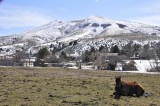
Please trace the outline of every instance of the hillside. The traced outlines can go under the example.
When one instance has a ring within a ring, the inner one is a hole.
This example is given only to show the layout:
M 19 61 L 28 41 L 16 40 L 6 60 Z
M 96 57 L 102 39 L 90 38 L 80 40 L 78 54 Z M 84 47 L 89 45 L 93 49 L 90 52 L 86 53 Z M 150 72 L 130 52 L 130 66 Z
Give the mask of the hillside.
M 33 53 L 36 53 L 40 48 L 45 46 L 49 47 L 52 43 L 54 46 L 58 47 L 57 45 L 62 46 L 58 44 L 60 43 L 64 45 L 66 45 L 65 46 L 64 50 L 69 51 L 69 49 L 73 49 L 72 50 L 70 54 L 75 55 L 79 54 L 78 53 L 78 52 L 82 52 L 87 49 L 89 49 L 92 45 L 96 48 L 100 47 L 102 45 L 106 45 L 108 46 L 118 44 L 119 46 L 124 45 L 128 42 L 132 41 L 137 42 L 141 44 L 147 44 L 145 43 L 155 42 L 159 41 L 160 33 L 160 27 L 131 22 L 122 21 L 118 21 L 105 18 L 96 16 L 91 16 L 81 20 L 75 20 L 67 22 L 56 20 L 51 22 L 47 24 L 31 30 L 29 31 L 14 35 L 12 35 L 0 37 L 0 49 L 1 47 L 0 55 L 6 55 L 13 54 L 17 51 L 15 50 L 20 50 L 33 51 Z M 70 41 L 78 41 L 78 45 L 76 47 L 70 46 L 69 45 Z

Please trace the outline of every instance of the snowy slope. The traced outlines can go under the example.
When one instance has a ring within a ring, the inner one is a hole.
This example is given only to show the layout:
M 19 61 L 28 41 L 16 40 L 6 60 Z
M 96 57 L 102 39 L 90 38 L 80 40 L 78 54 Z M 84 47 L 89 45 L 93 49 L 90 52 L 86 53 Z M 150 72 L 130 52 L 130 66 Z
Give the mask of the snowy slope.
M 23 47 L 25 47 L 25 49 L 34 50 L 35 52 L 40 48 L 44 46 L 50 47 L 49 46 L 52 42 L 56 47 L 60 42 L 66 45 L 70 42 L 76 40 L 78 40 L 78 45 L 74 47 L 68 47 L 67 45 L 66 52 L 68 48 L 73 50 L 73 54 L 75 54 L 79 51 L 83 51 L 90 48 L 90 46 L 98 47 L 102 45 L 107 45 L 109 46 L 113 44 L 123 45 L 130 41 L 130 40 L 134 40 L 134 42 L 138 42 L 138 43 L 142 44 L 154 41 L 159 41 L 160 33 L 160 27 L 152 26 L 139 23 L 130 22 L 113 20 L 101 17 L 95 16 L 91 16 L 81 20 L 75 20 L 66 22 L 58 20 L 53 21 L 47 24 L 31 30 L 26 32 L 20 33 L 20 34 L 1 37 L 0 38 L 0 48 L 4 48 L 7 46 L 9 46 L 10 51 L 5 52 L 5 50 L 0 51 L 0 54 L 13 54 L 18 48 L 18 50 Z M 140 37 L 141 35 L 141 39 L 144 37 L 145 39 L 139 41 Z M 17 47 L 18 44 L 24 44 L 22 45 Z M 146 39 L 147 36 L 152 39 Z
M 75 24 L 74 22 L 68 22 L 66 23 L 62 21 L 54 21 L 52 22 L 51 22 L 45 25 L 32 30 L 27 32 L 23 34 L 22 41 L 25 41 L 29 39 L 34 39 L 35 41 L 37 40 L 39 44 L 49 42 L 55 40 L 57 40 L 55 39 L 61 37 L 65 35 L 64 32 L 64 31 Z
M 155 61 L 156 60 L 135 60 L 133 61 L 137 64 L 135 64 L 137 69 L 139 70 L 137 71 L 122 71 L 120 72 L 124 72 L 137 73 L 150 74 L 160 74 L 159 72 L 150 72 L 146 71 L 151 69 L 151 68 L 156 66 Z

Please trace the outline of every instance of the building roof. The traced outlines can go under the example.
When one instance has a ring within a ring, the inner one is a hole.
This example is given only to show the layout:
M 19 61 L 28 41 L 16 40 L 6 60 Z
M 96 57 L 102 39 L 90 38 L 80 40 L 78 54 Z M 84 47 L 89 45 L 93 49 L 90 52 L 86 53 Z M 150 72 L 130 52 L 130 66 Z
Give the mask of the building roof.
M 31 58 L 21 59 L 22 62 L 35 62 L 36 61 L 36 57 L 29 57 Z

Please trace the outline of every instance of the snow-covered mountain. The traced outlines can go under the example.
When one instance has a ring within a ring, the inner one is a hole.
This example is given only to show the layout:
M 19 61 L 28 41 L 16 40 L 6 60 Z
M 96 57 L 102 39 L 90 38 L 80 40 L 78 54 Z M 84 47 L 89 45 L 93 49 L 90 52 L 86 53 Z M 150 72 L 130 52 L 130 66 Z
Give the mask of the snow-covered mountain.
M 61 48 L 63 43 L 63 49 L 67 51 L 68 51 L 69 54 L 73 54 L 76 55 L 76 53 L 82 52 L 87 49 L 88 49 L 92 46 L 96 47 L 97 48 L 102 45 L 106 45 L 109 46 L 114 44 L 123 45 L 130 41 L 131 40 L 138 43 L 143 44 L 154 41 L 159 41 L 160 33 L 160 27 L 143 24 L 139 23 L 122 21 L 118 21 L 105 18 L 96 16 L 90 16 L 90 17 L 80 20 L 76 20 L 67 22 L 56 20 L 44 25 L 29 31 L 14 35 L 0 37 L 0 49 L 1 47 L 0 54 L 2 55 L 6 55 L 13 54 L 18 50 L 22 50 L 26 49 L 31 50 L 35 52 L 39 49 L 44 46 L 48 47 L 52 44 L 57 47 L 60 46 Z M 75 41 L 79 43 L 75 46 L 73 46 L 69 45 L 70 42 Z

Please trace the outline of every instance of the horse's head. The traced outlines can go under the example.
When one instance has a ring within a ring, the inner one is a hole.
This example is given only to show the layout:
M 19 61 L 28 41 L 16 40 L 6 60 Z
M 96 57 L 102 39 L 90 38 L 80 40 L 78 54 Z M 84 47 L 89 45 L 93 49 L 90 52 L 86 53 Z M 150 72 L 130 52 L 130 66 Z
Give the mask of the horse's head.
M 117 76 L 115 77 L 116 81 L 117 82 L 121 82 L 121 76 Z
M 115 79 L 116 85 L 116 87 L 121 87 L 121 76 L 117 76 L 115 77 L 116 81 Z

